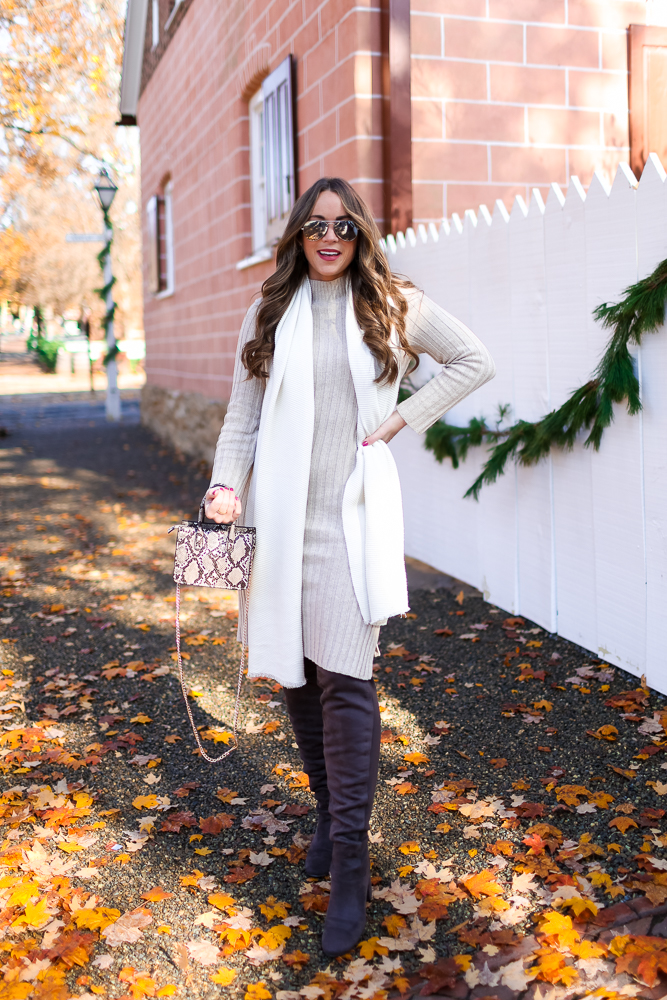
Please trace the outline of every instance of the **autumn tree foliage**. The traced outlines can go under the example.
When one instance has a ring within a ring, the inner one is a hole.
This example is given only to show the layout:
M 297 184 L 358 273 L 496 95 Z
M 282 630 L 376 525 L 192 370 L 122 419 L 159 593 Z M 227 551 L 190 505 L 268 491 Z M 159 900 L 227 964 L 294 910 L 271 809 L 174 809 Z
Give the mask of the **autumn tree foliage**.
M 2 213 L 0 236 L 0 294 L 18 303 L 48 307 L 58 314 L 69 308 L 84 308 L 101 317 L 101 305 L 94 290 L 100 283 L 96 244 L 66 244 L 67 232 L 101 232 L 101 217 L 90 188 L 102 162 L 109 168 L 120 189 L 111 215 L 115 225 L 114 270 L 117 276 L 118 320 L 122 326 L 141 326 L 141 304 L 138 214 L 138 142 L 131 130 L 116 127 L 124 6 L 116 0 L 61 0 L 57 3 L 28 0 L 0 0 L 0 26 L 5 40 L 0 58 L 0 124 L 4 140 L 0 154 L 0 194 Z

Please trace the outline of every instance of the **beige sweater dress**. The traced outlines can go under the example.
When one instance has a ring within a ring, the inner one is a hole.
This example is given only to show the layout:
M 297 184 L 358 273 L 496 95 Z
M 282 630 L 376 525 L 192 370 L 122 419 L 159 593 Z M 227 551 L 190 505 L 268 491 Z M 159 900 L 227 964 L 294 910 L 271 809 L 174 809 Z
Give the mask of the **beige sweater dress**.
M 357 403 L 348 358 L 345 327 L 346 278 L 329 281 L 311 281 L 313 322 L 314 428 L 303 554 L 302 617 L 304 655 L 323 669 L 369 680 L 380 627 L 364 624 L 353 587 L 342 523 L 343 490 L 356 462 Z M 425 353 L 444 366 L 441 372 L 397 408 L 404 420 L 418 433 L 424 432 L 451 407 L 495 375 L 495 367 L 487 350 L 465 326 L 457 321 L 419 291 L 407 292 L 409 307 L 405 330 L 412 347 L 419 353 Z M 239 355 L 244 344 L 253 337 L 258 300 L 248 311 L 240 333 L 230 402 L 217 445 L 211 484 L 222 483 L 233 487 L 239 497 L 246 498 L 253 464 L 265 385 L 258 379 L 248 379 Z M 289 468 L 285 468 L 284 493 L 277 501 L 285 506 L 285 517 L 289 517 Z

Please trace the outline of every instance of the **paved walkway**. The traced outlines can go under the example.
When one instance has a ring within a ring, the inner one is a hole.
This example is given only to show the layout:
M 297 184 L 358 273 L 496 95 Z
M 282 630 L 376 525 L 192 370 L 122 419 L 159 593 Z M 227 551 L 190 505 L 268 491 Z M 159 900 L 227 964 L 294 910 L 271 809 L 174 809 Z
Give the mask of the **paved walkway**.
M 219 766 L 202 762 L 188 728 L 174 657 L 173 524 L 194 514 L 208 478 L 206 469 L 178 461 L 139 424 L 108 425 L 84 400 L 45 400 L 4 410 L 34 415 L 0 442 L 0 726 L 2 905 L 0 909 L 0 996 L 49 998 L 156 995 L 241 1000 L 374 1000 L 421 993 L 463 1000 L 569 1000 L 580 997 L 657 999 L 667 994 L 664 915 L 667 911 L 665 699 L 576 646 L 484 602 L 475 591 L 413 563 L 410 617 L 392 619 L 382 631 L 374 673 L 383 722 L 380 776 L 371 825 L 373 893 L 364 943 L 351 955 L 331 963 L 318 946 L 330 883 L 306 881 L 302 863 L 316 817 L 279 686 L 261 679 L 243 683 L 240 748 Z M 182 622 L 190 703 L 206 747 L 214 756 L 229 746 L 238 658 L 236 603 L 225 593 L 192 588 L 184 593 Z

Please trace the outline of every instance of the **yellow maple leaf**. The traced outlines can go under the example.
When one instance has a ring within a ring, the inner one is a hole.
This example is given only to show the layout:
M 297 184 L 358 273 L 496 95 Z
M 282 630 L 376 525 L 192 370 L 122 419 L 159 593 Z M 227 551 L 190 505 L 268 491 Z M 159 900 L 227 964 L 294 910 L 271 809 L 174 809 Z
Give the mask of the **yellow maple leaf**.
M 208 729 L 201 734 L 203 738 L 211 740 L 212 739 L 215 743 L 222 742 L 227 745 L 234 739 L 233 732 L 226 731 L 222 732 L 216 730 Z
M 417 751 L 405 754 L 403 759 L 415 765 L 423 763 L 430 763 L 430 758 L 426 755 Z
M 223 986 L 228 986 L 233 982 L 237 975 L 237 972 L 229 968 L 223 967 L 209 976 L 209 980 L 214 983 Z
M 388 955 L 388 950 L 385 946 L 379 945 L 378 941 L 379 941 L 378 937 L 371 937 L 370 939 L 359 942 L 359 950 L 362 957 L 368 961 L 372 960 L 375 955 Z
M 288 915 L 288 911 L 291 907 L 289 904 L 278 901 L 272 894 L 267 899 L 265 903 L 261 903 L 259 907 L 262 914 L 269 920 L 276 918 L 285 919 Z M 211 902 L 211 896 L 208 901 Z M 232 902 L 231 897 L 228 897 Z
M 17 919 L 13 924 L 19 924 L 23 923 L 28 927 L 39 929 L 47 924 L 52 919 L 52 913 L 47 910 L 47 898 L 45 896 L 36 903 L 28 902 L 25 907 L 24 914 Z
M 607 793 L 599 791 L 594 793 L 590 796 L 589 801 L 601 809 L 607 809 L 610 803 L 614 801 L 614 797 Z
M 151 809 L 156 807 L 158 803 L 157 797 L 154 793 L 150 795 L 138 796 L 133 800 L 132 805 L 137 809 Z
M 62 842 L 57 845 L 59 849 L 67 853 L 72 853 L 81 851 L 85 849 L 84 847 L 77 843 L 73 842 Z
M 570 947 L 580 940 L 580 936 L 574 928 L 570 917 L 555 911 L 548 911 L 541 916 L 539 923 L 539 932 L 549 937 L 555 937 L 561 947 Z
M 169 925 L 158 925 L 156 928 L 157 933 L 164 934 L 171 934 L 171 929 Z
M 533 702 L 533 708 L 537 710 L 543 710 L 547 712 L 551 712 L 554 704 L 545 699 L 541 699 L 543 700 Z
M 192 886 L 196 886 L 201 878 L 204 877 L 204 872 L 195 869 L 190 875 L 180 877 L 179 879 L 181 886 L 185 887 Z
M 417 786 L 408 781 L 404 781 L 393 786 L 393 790 L 400 795 L 412 794 L 416 794 L 419 790 Z
M 580 897 L 572 897 L 562 901 L 561 905 L 565 908 L 571 909 L 574 913 L 577 919 L 581 919 L 583 914 L 588 914 L 593 917 L 598 913 L 598 908 L 596 904 L 590 900 Z
M 244 1000 L 271 1000 L 271 994 L 267 988 L 264 981 L 257 981 L 259 982 L 249 984 L 246 988 Z
M 111 924 L 115 923 L 120 917 L 120 910 L 112 908 L 100 907 L 94 908 L 83 908 L 76 911 L 71 916 L 79 930 L 102 930 Z
M 142 713 L 141 713 L 131 719 L 131 723 L 147 724 L 153 721 L 153 719 Z
M 24 906 L 30 899 L 40 895 L 42 890 L 38 884 L 34 882 L 27 881 L 15 885 L 9 898 L 6 905 L 9 907 L 16 906 Z
M 441 834 L 446 834 L 451 830 L 451 826 L 448 822 L 444 822 L 436 825 L 436 831 Z
M 287 940 L 291 937 L 292 932 L 290 928 L 283 924 L 277 924 L 270 928 L 262 934 L 259 940 L 262 947 L 272 950 L 279 948 Z
M 420 849 L 419 843 L 415 841 L 407 841 L 400 844 L 399 851 L 403 854 L 418 853 Z
M 206 856 L 213 853 L 212 849 L 205 847 L 195 848 L 194 853 L 201 856 Z
M 411 872 L 413 871 L 413 865 L 403 865 L 398 870 L 399 877 L 403 878 L 407 876 Z
M 603 886 L 607 889 L 612 885 L 611 877 L 607 873 L 593 870 L 587 877 L 594 887 Z
M 602 958 L 606 956 L 608 952 L 607 946 L 603 944 L 585 939 L 576 945 L 572 946 L 571 950 L 578 958 L 586 960 L 591 959 Z
M 115 859 L 116 862 L 122 865 L 129 863 L 131 859 L 131 855 L 128 853 L 122 853 L 117 855 Z
M 468 954 L 458 954 L 454 956 L 454 961 L 463 972 L 468 971 L 472 961 L 472 956 Z
M 225 909 L 235 903 L 237 901 L 230 895 L 223 892 L 218 892 L 208 896 L 208 903 L 218 909 Z

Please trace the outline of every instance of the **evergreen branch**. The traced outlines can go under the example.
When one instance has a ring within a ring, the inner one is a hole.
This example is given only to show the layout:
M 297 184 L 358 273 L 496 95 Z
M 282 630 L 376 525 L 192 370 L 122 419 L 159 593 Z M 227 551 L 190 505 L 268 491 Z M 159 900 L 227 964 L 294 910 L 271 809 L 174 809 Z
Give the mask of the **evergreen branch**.
M 667 259 L 646 278 L 625 289 L 622 300 L 615 304 L 603 303 L 594 310 L 594 319 L 613 331 L 604 353 L 590 380 L 574 391 L 560 407 L 534 422 L 520 420 L 504 430 L 499 427 L 510 408 L 501 406 L 496 429 L 491 429 L 483 418 L 473 418 L 466 427 L 457 427 L 440 419 L 426 432 L 425 445 L 440 463 L 448 457 L 456 469 L 471 447 L 491 443 L 490 454 L 480 474 L 464 495 L 478 499 L 482 486 L 492 484 L 503 474 L 510 459 L 524 466 L 534 465 L 547 456 L 554 447 L 570 451 L 581 432 L 588 431 L 584 446 L 599 449 L 603 433 L 613 420 L 613 404 L 625 402 L 628 413 L 635 416 L 641 409 L 640 388 L 628 344 L 640 345 L 644 334 L 655 332 L 664 322 L 667 299 Z M 402 398 L 408 398 L 413 392 L 401 387 Z

